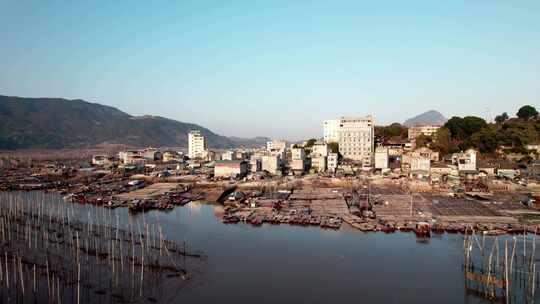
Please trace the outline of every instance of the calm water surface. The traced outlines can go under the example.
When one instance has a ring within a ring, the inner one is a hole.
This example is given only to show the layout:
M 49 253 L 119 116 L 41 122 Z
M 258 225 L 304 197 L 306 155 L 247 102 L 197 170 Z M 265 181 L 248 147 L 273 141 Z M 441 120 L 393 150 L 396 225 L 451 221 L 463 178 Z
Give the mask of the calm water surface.
M 190 248 L 203 251 L 207 256 L 204 267 L 187 265 L 187 269 L 195 272 L 194 279 L 178 293 L 178 302 L 194 303 L 351 303 L 490 303 L 466 292 L 461 266 L 463 237 L 459 235 L 448 235 L 436 236 L 424 242 L 418 241 L 413 233 L 363 233 L 345 225 L 338 231 L 283 225 L 266 225 L 257 228 L 246 224 L 224 225 L 217 216 L 222 212 L 221 206 L 193 203 L 183 207 L 178 207 L 169 212 L 148 212 L 144 216 L 148 222 L 160 222 L 167 237 L 180 242 L 186 241 Z M 73 205 L 75 210 L 84 217 L 95 211 L 96 207 L 85 205 Z M 64 204 L 57 194 L 44 194 L 50 204 Z M 125 209 L 112 210 L 124 223 L 129 213 Z M 42 199 L 42 195 L 28 194 L 26 199 L 30 202 Z M 143 214 L 135 215 L 140 219 Z

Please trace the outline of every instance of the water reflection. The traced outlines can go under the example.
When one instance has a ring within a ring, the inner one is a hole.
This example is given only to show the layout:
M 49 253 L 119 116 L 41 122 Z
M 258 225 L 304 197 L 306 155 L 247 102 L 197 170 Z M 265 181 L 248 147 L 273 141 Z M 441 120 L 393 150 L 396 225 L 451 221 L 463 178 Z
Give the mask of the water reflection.
M 174 296 L 174 302 L 204 303 L 340 303 L 356 301 L 366 303 L 493 303 L 465 289 L 464 272 L 461 267 L 463 259 L 463 236 L 444 234 L 428 239 L 417 239 L 413 233 L 364 233 L 344 225 L 340 230 L 323 230 L 319 228 L 264 224 L 257 228 L 245 223 L 226 225 L 219 221 L 224 209 L 220 206 L 198 203 L 194 203 L 168 212 L 153 211 L 143 214 L 132 215 L 131 220 L 143 220 L 149 223 L 160 223 L 166 236 L 178 242 L 186 242 L 190 248 L 203 251 L 207 257 L 205 269 L 199 269 L 191 282 Z M 118 215 L 121 224 L 126 225 L 130 216 L 126 209 L 109 210 L 87 205 L 72 205 L 72 212 L 87 220 L 98 214 Z M 50 206 L 63 203 L 58 195 L 27 193 L 25 199 L 31 203 L 42 199 Z M 13 199 L 1 194 L 1 201 Z

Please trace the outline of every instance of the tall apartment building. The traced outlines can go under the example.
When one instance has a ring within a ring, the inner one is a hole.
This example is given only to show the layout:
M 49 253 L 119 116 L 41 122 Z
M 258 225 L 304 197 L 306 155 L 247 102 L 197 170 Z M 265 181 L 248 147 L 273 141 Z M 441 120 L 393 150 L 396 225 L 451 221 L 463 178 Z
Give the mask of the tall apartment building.
M 339 150 L 343 157 L 349 159 L 361 162 L 364 167 L 373 167 L 374 158 L 374 122 L 372 116 L 367 116 L 365 117 L 343 117 L 340 119 L 339 130 Z
M 193 130 L 188 133 L 188 154 L 189 158 L 193 159 L 194 158 L 199 158 L 203 157 L 204 153 L 204 152 L 207 148 L 206 141 L 204 137 L 201 133 L 201 132 L 197 130 Z
M 325 120 L 323 123 L 323 138 L 326 143 L 335 142 L 339 142 L 340 119 L 335 119 L 331 120 Z

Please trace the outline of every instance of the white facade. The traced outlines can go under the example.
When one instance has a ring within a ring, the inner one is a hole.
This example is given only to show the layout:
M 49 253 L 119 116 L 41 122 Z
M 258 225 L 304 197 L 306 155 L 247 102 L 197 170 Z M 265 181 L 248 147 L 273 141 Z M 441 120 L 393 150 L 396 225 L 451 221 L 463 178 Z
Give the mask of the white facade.
M 230 160 L 228 161 L 236 160 L 236 153 L 233 151 L 226 151 L 221 154 L 221 159 L 224 160 Z
M 275 174 L 278 172 L 279 166 L 280 161 L 278 156 L 266 155 L 262 157 L 262 170 L 265 171 L 269 172 L 271 174 Z
M 326 171 L 327 163 L 327 158 L 328 157 L 319 155 L 320 156 L 312 157 L 311 160 L 311 166 L 317 170 L 317 172 L 322 172 Z
M 336 153 L 329 153 L 327 159 L 327 166 L 329 171 L 334 172 L 335 172 L 338 166 L 338 154 Z
M 267 143 L 267 151 L 276 150 L 283 151 L 286 149 L 287 143 L 286 141 L 282 140 L 273 140 L 268 142 Z
M 335 142 L 339 142 L 340 119 L 334 119 L 332 120 L 325 120 L 323 123 L 323 136 L 324 140 L 326 143 Z
M 203 157 L 205 151 L 207 146 L 206 145 L 206 141 L 204 137 L 201 133 L 200 131 L 194 130 L 195 131 L 190 131 L 188 135 L 188 154 L 189 158 L 193 159 L 194 158 L 199 158 Z
M 473 149 L 468 149 L 467 151 L 460 153 L 456 153 L 452 155 L 452 162 L 456 165 L 458 166 L 458 170 L 461 171 L 475 171 L 477 168 L 476 160 L 476 156 L 477 152 Z
M 329 152 L 328 145 L 325 143 L 317 143 L 312 146 L 311 155 L 318 156 L 327 156 Z
M 408 129 L 408 139 L 411 141 L 415 141 L 416 138 L 421 134 L 425 135 L 426 136 L 431 136 L 435 135 L 437 131 L 441 128 L 441 125 L 423 125 L 421 126 L 413 126 Z
M 346 158 L 357 161 L 360 161 L 364 167 L 372 167 L 374 160 L 374 122 L 372 116 L 368 116 L 364 117 L 342 117 L 340 121 L 339 138 L 339 149 L 344 158 Z
M 411 172 L 420 171 L 430 172 L 431 166 L 431 161 L 429 158 L 423 157 L 412 157 L 410 160 L 410 166 Z
M 382 147 L 378 147 L 375 152 L 375 168 L 378 169 L 388 169 L 389 159 L 389 152 L 388 148 Z

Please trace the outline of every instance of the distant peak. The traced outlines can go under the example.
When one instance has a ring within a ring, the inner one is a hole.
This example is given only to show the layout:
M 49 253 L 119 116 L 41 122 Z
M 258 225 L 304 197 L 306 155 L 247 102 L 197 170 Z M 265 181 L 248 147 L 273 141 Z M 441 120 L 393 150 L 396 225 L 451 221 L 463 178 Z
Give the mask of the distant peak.
M 447 122 L 447 118 L 445 117 L 439 112 L 435 110 L 430 110 L 423 113 L 406 120 L 403 124 L 408 127 L 418 125 L 442 125 Z

